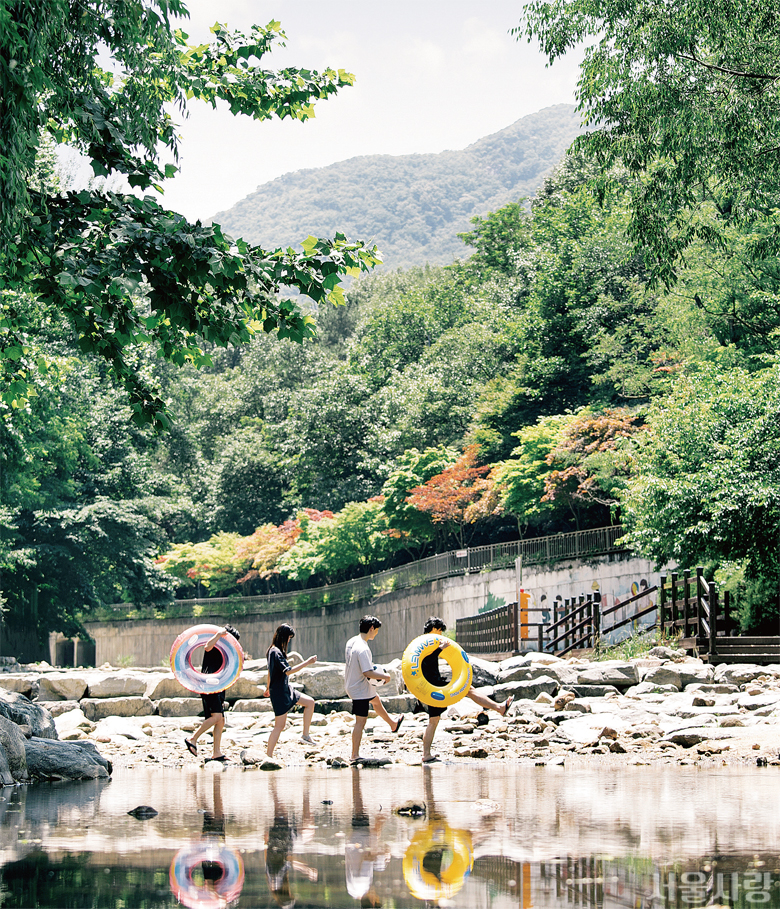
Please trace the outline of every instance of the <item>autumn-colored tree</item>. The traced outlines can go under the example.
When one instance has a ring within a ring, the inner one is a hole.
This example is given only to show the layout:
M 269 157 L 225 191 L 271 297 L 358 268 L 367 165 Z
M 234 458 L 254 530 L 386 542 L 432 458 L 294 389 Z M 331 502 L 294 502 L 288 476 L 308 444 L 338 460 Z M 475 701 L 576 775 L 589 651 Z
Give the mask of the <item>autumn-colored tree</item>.
M 260 527 L 250 536 L 242 538 L 237 547 L 238 552 L 246 556 L 251 567 L 243 576 L 238 578 L 236 584 L 247 585 L 258 579 L 269 581 L 272 577 L 280 574 L 279 559 L 294 546 L 309 523 L 317 523 L 325 519 L 333 518 L 333 512 L 313 509 L 302 509 L 294 519 L 289 519 L 277 526 L 267 524 Z
M 643 421 L 638 411 L 625 408 L 609 408 L 599 411 L 584 407 L 563 425 L 558 445 L 546 456 L 546 463 L 551 469 L 544 479 L 544 495 L 541 502 L 566 503 L 572 512 L 579 530 L 583 510 L 593 505 L 601 506 L 600 511 L 613 509 L 617 502 L 617 492 L 623 486 L 628 475 L 628 456 L 620 456 L 621 443 L 642 429 Z
M 433 522 L 446 528 L 447 532 L 455 536 L 460 547 L 464 547 L 465 529 L 471 522 L 468 512 L 476 504 L 486 493 L 487 489 L 483 478 L 490 470 L 490 466 L 477 466 L 478 445 L 469 445 L 455 463 L 430 479 L 423 485 L 415 487 L 407 498 L 407 502 L 419 510 L 430 514 Z

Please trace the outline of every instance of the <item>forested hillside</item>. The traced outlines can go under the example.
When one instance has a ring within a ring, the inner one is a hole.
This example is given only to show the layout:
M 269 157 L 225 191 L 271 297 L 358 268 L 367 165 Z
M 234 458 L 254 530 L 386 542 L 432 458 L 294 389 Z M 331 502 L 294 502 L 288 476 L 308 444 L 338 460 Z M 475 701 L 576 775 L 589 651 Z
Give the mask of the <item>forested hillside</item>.
M 686 16 L 610 3 L 579 17 L 580 2 L 555 8 L 530 2 L 524 27 L 553 57 L 588 35 L 602 45 L 583 62 L 582 105 L 592 125 L 544 182 L 530 206 L 517 197 L 472 219 L 450 264 L 414 266 L 355 276 L 342 305 L 335 278 L 373 263 L 370 247 L 313 240 L 298 258 L 229 242 L 135 198 L 89 192 L 63 197 L 40 158 L 25 190 L 37 213 L 19 264 L 0 246 L 0 368 L 0 584 L 6 625 L 77 632 L 83 619 L 118 601 L 165 605 L 174 594 L 248 594 L 342 581 L 452 547 L 623 522 L 633 546 L 659 563 L 700 564 L 730 591 L 744 629 L 776 630 L 780 587 L 780 129 L 772 76 L 780 48 L 777 20 L 746 0 L 724 10 L 681 0 Z M 706 31 L 714 62 L 697 58 L 688 29 Z M 25 220 L 6 196 L 0 209 L 6 233 Z M 288 300 L 278 291 L 288 278 L 317 301 Z M 168 59 L 190 66 L 200 66 L 197 56 L 165 45 Z M 135 144 L 114 157 L 137 176 Z M 139 388 L 150 391 L 148 414 L 138 401 Z M 47 221 L 57 209 L 65 226 Z
M 265 184 L 230 209 L 214 215 L 213 220 L 234 236 L 270 247 L 288 244 L 291 237 L 301 241 L 309 235 L 330 237 L 336 231 L 374 241 L 383 252 L 384 264 L 391 269 L 427 264 L 445 264 L 464 253 L 456 234 L 468 230 L 470 219 L 523 197 L 532 197 L 580 130 L 580 120 L 572 105 L 561 104 L 525 117 L 507 128 L 459 151 L 445 151 L 438 154 L 396 156 L 380 155 L 352 158 L 327 167 L 290 173 Z

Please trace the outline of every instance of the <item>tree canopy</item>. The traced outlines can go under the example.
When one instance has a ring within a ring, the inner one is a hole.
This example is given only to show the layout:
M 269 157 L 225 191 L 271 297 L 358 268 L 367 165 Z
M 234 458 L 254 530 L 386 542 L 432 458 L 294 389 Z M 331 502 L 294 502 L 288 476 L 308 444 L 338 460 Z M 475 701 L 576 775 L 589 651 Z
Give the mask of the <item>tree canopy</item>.
M 672 280 L 688 247 L 698 238 L 716 242 L 730 222 L 756 226 L 758 232 L 750 242 L 755 257 L 778 252 L 780 241 L 775 224 L 780 186 L 780 68 L 780 13 L 774 0 L 680 0 L 673 4 L 633 0 L 532 0 L 525 5 L 523 23 L 513 32 L 538 42 L 551 63 L 577 45 L 586 45 L 578 87 L 579 108 L 589 129 L 574 145 L 593 156 L 599 167 L 594 183 L 602 194 L 618 162 L 630 176 L 631 210 L 629 234 L 643 244 L 659 277 Z
M 228 236 L 216 225 L 193 224 L 166 209 L 151 193 L 176 172 L 178 145 L 173 109 L 183 116 L 191 100 L 228 103 L 231 112 L 263 120 L 271 117 L 305 119 L 313 116 L 313 103 L 354 82 L 346 71 L 289 68 L 276 72 L 261 67 L 262 57 L 285 36 L 278 22 L 253 27 L 248 37 L 217 23 L 211 44 L 189 45 L 187 34 L 173 24 L 188 14 L 182 0 L 127 3 L 117 0 L 1 0 L 0 13 L 0 394 L 9 407 L 23 407 L 37 370 L 46 368 L 45 356 L 35 349 L 36 324 L 17 295 L 28 292 L 63 318 L 83 351 L 102 357 L 128 391 L 134 420 L 166 426 L 165 403 L 137 362 L 138 351 L 148 345 L 174 364 L 210 362 L 204 345 L 240 345 L 262 330 L 297 340 L 313 336 L 313 320 L 294 298 L 279 293 L 291 287 L 318 303 L 343 301 L 339 277 L 373 267 L 379 260 L 377 250 L 336 234 L 332 239 L 307 238 L 298 254 L 290 248 L 267 251 Z M 96 175 L 121 175 L 135 192 L 50 192 L 35 179 L 36 152 L 44 132 L 84 154 Z

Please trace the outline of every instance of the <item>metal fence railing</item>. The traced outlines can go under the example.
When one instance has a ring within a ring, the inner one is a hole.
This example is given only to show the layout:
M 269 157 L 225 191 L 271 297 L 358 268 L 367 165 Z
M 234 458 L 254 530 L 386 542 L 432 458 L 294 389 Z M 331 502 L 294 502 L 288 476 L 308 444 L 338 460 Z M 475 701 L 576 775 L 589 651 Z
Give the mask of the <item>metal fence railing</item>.
M 448 577 L 512 567 L 518 558 L 522 558 L 522 565 L 551 564 L 562 559 L 589 556 L 622 550 L 616 541 L 625 533 L 620 525 L 539 538 L 498 543 L 441 553 L 412 563 L 339 584 L 267 595 L 218 597 L 178 600 L 164 604 L 117 604 L 90 612 L 89 621 L 109 621 L 154 618 L 197 617 L 216 613 L 237 616 L 259 613 L 290 612 L 351 604 L 364 600 L 370 600 L 395 590 L 406 589 Z

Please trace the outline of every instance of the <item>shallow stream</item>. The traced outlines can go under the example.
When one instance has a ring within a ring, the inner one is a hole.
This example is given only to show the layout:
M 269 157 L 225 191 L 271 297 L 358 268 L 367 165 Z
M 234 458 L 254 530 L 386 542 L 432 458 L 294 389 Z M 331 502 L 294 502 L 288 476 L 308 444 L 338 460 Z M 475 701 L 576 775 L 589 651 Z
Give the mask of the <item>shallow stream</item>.
M 412 768 L 256 771 L 117 769 L 111 781 L 7 788 L 0 793 L 0 907 L 97 907 L 103 909 L 187 906 L 196 909 L 235 907 L 490 907 L 694 907 L 716 905 L 780 907 L 780 788 L 774 768 L 703 770 L 676 767 L 594 768 L 538 768 L 476 763 Z M 156 809 L 156 816 L 140 819 L 127 813 L 141 804 Z

